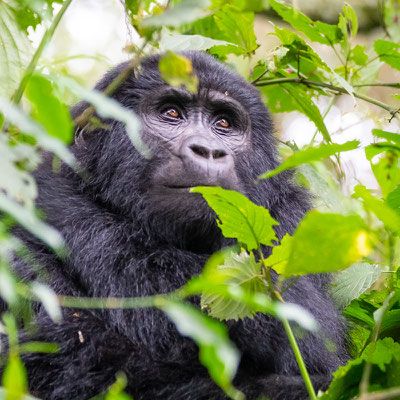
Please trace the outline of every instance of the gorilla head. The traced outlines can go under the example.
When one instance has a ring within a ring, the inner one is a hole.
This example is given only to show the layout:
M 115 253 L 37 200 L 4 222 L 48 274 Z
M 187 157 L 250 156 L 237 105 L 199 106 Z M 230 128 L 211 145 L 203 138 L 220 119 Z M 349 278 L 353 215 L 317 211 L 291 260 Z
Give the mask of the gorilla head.
M 84 149 L 77 148 L 78 155 L 91 175 L 90 183 L 97 197 L 114 211 L 137 222 L 158 241 L 174 242 L 177 246 L 208 253 L 220 247 L 222 238 L 215 222 L 215 216 L 200 195 L 190 194 L 190 188 L 196 186 L 219 186 L 241 192 L 253 201 L 270 209 L 294 188 L 287 186 L 287 175 L 282 175 L 280 179 L 254 184 L 258 175 L 277 166 L 276 144 L 273 137 L 270 117 L 255 88 L 207 54 L 196 52 L 185 52 L 184 55 L 190 59 L 199 81 L 199 88 L 195 95 L 183 88 L 171 87 L 161 78 L 158 67 L 160 56 L 154 56 L 145 59 L 137 76 L 130 76 L 112 97 L 139 116 L 142 124 L 141 136 L 152 150 L 152 158 L 145 161 L 130 143 L 121 123 L 109 122 L 111 128 L 91 133 L 79 131 L 78 143 L 84 141 Z M 285 214 L 283 231 L 291 231 L 308 205 L 300 189 L 296 189 L 299 196 L 295 210 Z M 102 91 L 111 80 L 125 68 L 127 64 L 123 64 L 103 78 L 96 88 Z M 81 112 L 86 104 L 80 104 L 73 112 L 74 116 Z

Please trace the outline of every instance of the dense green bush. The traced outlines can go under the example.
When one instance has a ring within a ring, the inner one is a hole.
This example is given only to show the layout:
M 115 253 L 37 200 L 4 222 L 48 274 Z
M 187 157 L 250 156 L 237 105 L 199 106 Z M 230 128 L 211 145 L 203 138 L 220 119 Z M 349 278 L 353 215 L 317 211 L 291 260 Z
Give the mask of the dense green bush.
M 312 315 L 294 305 L 283 303 L 281 293 L 300 276 L 311 273 L 334 272 L 332 295 L 351 323 L 350 337 L 353 360 L 337 371 L 332 385 L 321 399 L 383 399 L 400 398 L 400 134 L 381 130 L 381 121 L 376 121 L 372 142 L 363 148 L 380 188 L 379 192 L 357 184 L 350 196 L 344 194 L 339 183 L 343 176 L 340 154 L 361 147 L 358 141 L 334 143 L 323 119 L 340 96 L 351 96 L 355 103 L 366 102 L 383 110 L 387 125 L 399 118 L 399 109 L 367 95 L 371 86 L 380 86 L 389 91 L 400 87 L 399 83 L 377 81 L 378 72 L 384 65 L 400 71 L 400 6 L 398 0 L 387 0 L 382 7 L 383 34 L 369 48 L 357 42 L 358 18 L 350 5 L 345 5 L 336 25 L 313 21 L 290 5 L 278 0 L 189 0 L 162 2 L 146 0 L 125 0 L 127 18 L 142 38 L 129 48 L 133 59 L 102 95 L 83 87 L 70 77 L 59 74 L 48 65 L 43 74 L 41 56 L 72 0 L 4 0 L 0 4 L 0 295 L 7 303 L 9 310 L 1 315 L 0 330 L 8 336 L 10 350 L 0 358 L 6 365 L 0 397 L 7 399 L 28 399 L 26 373 L 19 355 L 25 352 L 57 352 L 56 345 L 41 343 L 18 344 L 17 325 L 31 321 L 30 300 L 41 301 L 54 321 L 61 318 L 60 307 L 108 307 L 110 299 L 81 299 L 58 296 L 43 283 L 21 283 L 13 273 L 10 264 L 14 251 L 33 262 L 24 246 L 9 231 L 14 224 L 21 224 L 62 256 L 63 238 L 43 221 L 35 208 L 36 186 L 30 174 L 40 162 L 40 150 L 54 152 L 54 169 L 64 162 L 76 168 L 76 161 L 68 149 L 75 125 L 97 124 L 94 113 L 124 121 L 133 144 L 141 151 L 146 151 L 139 136 L 137 119 L 107 98 L 144 55 L 159 51 L 166 52 L 159 65 L 163 78 L 172 85 L 183 85 L 195 92 L 198 83 L 188 59 L 174 52 L 185 49 L 205 50 L 234 67 L 234 60 L 249 63 L 244 78 L 259 87 L 270 110 L 275 113 L 297 111 L 307 116 L 315 125 L 316 132 L 310 144 L 300 149 L 293 143 L 281 143 L 286 159 L 280 167 L 259 177 L 266 179 L 286 169 L 300 166 L 295 176 L 316 195 L 317 208 L 308 213 L 292 236 L 286 235 L 267 260 L 263 258 L 260 245 L 272 245 L 275 236 L 272 226 L 276 224 L 267 210 L 255 205 L 240 194 L 218 188 L 196 188 L 219 216 L 219 224 L 225 236 L 237 239 L 242 247 L 213 255 L 201 274 L 175 293 L 140 299 L 113 299 L 112 307 L 159 307 L 174 321 L 182 334 L 191 337 L 199 346 L 201 360 L 214 380 L 234 399 L 244 398 L 232 384 L 240 356 L 228 337 L 223 320 L 249 317 L 256 312 L 268 313 L 282 321 L 312 399 L 316 398 L 290 324 L 292 320 L 305 329 L 317 331 L 318 327 Z M 270 8 L 289 25 L 280 24 L 274 27 L 274 34 L 281 43 L 258 59 L 254 54 L 258 46 L 253 26 L 255 14 Z M 88 101 L 94 106 L 73 122 L 63 101 L 72 95 Z M 48 27 L 38 48 L 33 52 L 26 30 L 40 23 Z M 126 399 L 123 375 L 119 374 L 106 399 Z M 312 47 L 315 43 L 326 46 L 335 58 L 333 65 L 326 63 Z M 205 314 L 185 302 L 185 297 L 201 293 Z M 327 97 L 327 107 L 322 114 L 314 101 Z M 271 279 L 271 268 L 282 275 L 275 286 Z M 53 2 L 62 6 L 55 16 L 51 13 Z

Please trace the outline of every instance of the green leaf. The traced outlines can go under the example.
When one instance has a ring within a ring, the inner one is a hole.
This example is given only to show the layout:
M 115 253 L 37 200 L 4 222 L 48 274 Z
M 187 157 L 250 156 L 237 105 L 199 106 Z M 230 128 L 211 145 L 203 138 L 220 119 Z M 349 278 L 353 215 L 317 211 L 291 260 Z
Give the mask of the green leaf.
M 366 361 L 379 366 L 379 367 L 384 373 L 386 370 L 386 366 L 391 363 L 392 359 L 397 359 L 395 360 L 400 361 L 400 343 L 395 343 L 392 337 L 386 337 L 376 342 L 370 343 L 365 349 L 362 355 L 362 359 L 366 360 Z
M 312 99 L 312 96 L 303 91 L 299 91 L 297 86 L 289 84 L 282 84 L 281 86 L 284 88 L 288 96 L 292 98 L 297 104 L 297 110 L 304 114 L 312 121 L 328 143 L 332 141 L 329 133 L 325 125 L 324 121 L 318 108 L 314 103 Z
M 339 43 L 343 36 L 341 31 L 337 26 L 331 25 L 317 21 L 317 22 L 312 21 L 311 19 L 292 6 L 277 0 L 269 0 L 271 7 L 287 22 L 297 30 L 303 32 L 306 36 L 313 41 L 328 45 Z
M 282 260 L 279 264 L 278 271 L 285 277 L 296 275 L 303 275 L 311 273 L 321 273 L 330 272 L 347 268 L 350 265 L 358 261 L 361 257 L 369 254 L 370 250 L 367 240 L 368 236 L 365 230 L 365 226 L 361 218 L 357 216 L 346 216 L 335 214 L 321 213 L 317 211 L 311 211 L 306 215 L 297 228 L 291 240 L 288 240 L 286 245 L 291 247 L 290 252 L 287 248 L 285 251 L 290 253 L 286 263 L 283 261 L 287 254 L 278 258 Z
M 159 43 L 159 47 L 160 51 L 165 52 L 169 50 L 172 51 L 176 51 L 197 50 L 202 51 L 207 50 L 215 46 L 220 46 L 233 45 L 225 41 L 212 39 L 204 36 L 198 35 L 181 35 L 173 33 L 165 33 L 162 37 Z
M 178 87 L 185 86 L 187 90 L 193 93 L 197 92 L 198 83 L 198 79 L 193 70 L 192 65 L 189 59 L 179 54 L 174 53 L 168 50 L 165 55 L 160 59 L 159 64 L 159 69 L 161 73 L 161 76 L 169 85 Z
M 97 91 L 87 89 L 78 84 L 75 80 L 65 77 L 57 77 L 57 82 L 69 89 L 79 97 L 85 100 L 94 106 L 98 115 L 104 118 L 112 118 L 125 124 L 126 131 L 132 143 L 139 152 L 146 158 L 150 158 L 151 154 L 150 150 L 146 144 L 143 141 L 140 135 L 140 123 L 137 117 L 129 110 L 121 106 L 121 104 L 114 100 Z
M 62 320 L 62 315 L 60 306 L 57 295 L 55 293 L 51 288 L 39 282 L 33 282 L 30 286 L 31 291 L 34 296 L 38 298 L 38 299 L 43 305 L 45 309 L 51 318 L 54 322 L 58 322 Z
M 212 319 L 201 312 L 196 307 L 183 303 L 167 302 L 159 306 L 176 325 L 180 333 L 185 336 L 191 337 L 199 347 L 199 357 L 202 364 L 206 366 L 211 377 L 222 389 L 230 393 L 238 394 L 231 384 L 233 378 L 237 370 L 239 362 L 239 352 L 230 340 L 225 325 Z
M 287 234 L 281 240 L 279 245 L 274 246 L 272 249 L 272 254 L 268 257 L 266 261 L 266 265 L 270 267 L 280 274 L 284 272 L 291 253 L 292 247 L 293 237 Z
M 347 25 L 348 25 L 351 36 L 355 37 L 357 33 L 358 29 L 358 23 L 357 16 L 354 10 L 349 4 L 345 4 L 343 8 L 343 14 L 346 19 Z
M 400 185 L 393 190 L 393 191 L 389 193 L 386 199 L 386 204 L 393 209 L 400 215 Z
M 365 66 L 367 65 L 368 57 L 365 51 L 365 46 L 364 46 L 357 44 L 351 51 L 349 59 L 353 61 L 358 65 L 361 66 Z
M 323 144 L 318 147 L 311 148 L 307 148 L 304 150 L 295 153 L 283 162 L 279 167 L 260 176 L 258 179 L 264 179 L 269 178 L 283 171 L 297 166 L 304 163 L 309 163 L 314 161 L 318 161 L 344 151 L 354 150 L 358 147 L 359 143 L 358 141 L 352 141 L 342 144 Z
M 17 203 L 9 199 L 4 195 L 0 193 L 0 210 L 12 216 L 18 223 L 24 227 L 35 236 L 40 239 L 50 247 L 56 251 L 62 253 L 64 247 L 64 243 L 62 238 L 58 231 L 43 222 L 37 217 L 33 211 L 30 211 Z
M 193 22 L 210 14 L 209 8 L 210 4 L 210 0 L 182 0 L 173 7 L 167 9 L 164 13 L 143 19 L 142 24 L 143 27 L 155 27 L 168 26 L 177 27 L 185 23 Z
M 398 133 L 394 133 L 385 131 L 378 129 L 373 129 L 372 131 L 373 135 L 377 136 L 377 137 L 385 139 L 394 143 L 400 146 L 400 134 Z
M 51 135 L 58 138 L 67 144 L 71 142 L 73 138 L 73 126 L 70 114 L 66 105 L 60 102 L 60 100 L 55 96 L 51 82 L 43 76 L 32 76 L 29 81 L 25 92 L 26 96 L 32 104 L 34 117 L 47 131 Z
M 400 44 L 380 39 L 375 41 L 374 48 L 379 57 L 380 61 L 382 61 L 386 63 L 395 69 L 400 70 Z
M 38 164 L 40 159 L 34 147 L 21 143 L 10 146 L 7 135 L 0 134 L 0 190 L 9 198 L 32 211 L 35 209 L 34 202 L 37 196 L 37 189 L 34 180 L 26 170 L 35 168 Z
M 224 275 L 224 284 L 235 287 L 240 287 L 245 291 L 254 293 L 259 292 L 267 294 L 268 289 L 261 277 L 261 264 L 256 262 L 252 253 L 250 255 L 243 250 L 240 254 L 231 253 L 229 258 L 226 258 L 224 264 L 214 266 L 218 270 L 214 273 Z M 207 292 L 201 296 L 201 305 L 202 309 L 207 309 L 209 315 L 221 320 L 238 319 L 242 319 L 246 317 L 252 318 L 254 311 L 244 303 L 231 299 L 227 299 L 219 294 Z
M 198 187 L 191 189 L 192 193 L 201 193 L 209 205 L 218 215 L 218 225 L 221 229 L 224 236 L 230 238 L 235 238 L 241 243 L 245 244 L 248 251 L 259 248 L 260 244 L 271 245 L 273 240 L 277 240 L 273 225 L 278 225 L 278 222 L 272 218 L 268 210 L 251 202 L 243 195 L 237 192 L 223 189 L 219 187 Z
M 357 298 L 364 292 L 371 287 L 374 282 L 381 276 L 381 268 L 377 265 L 366 263 L 352 264 L 349 268 L 341 272 L 335 277 L 331 291 L 331 295 L 338 307 L 343 308 L 347 307 L 351 302 L 352 300 Z
M 217 11 L 214 15 L 215 22 L 221 33 L 221 38 L 238 46 L 238 49 L 230 49 L 235 50 L 235 54 L 249 54 L 254 52 L 258 47 L 254 30 L 254 13 L 250 12 L 244 12 L 238 13 L 233 6 L 225 5 L 222 10 Z
M 9 359 L 4 371 L 2 378 L 2 384 L 6 392 L 5 400 L 20 400 L 27 393 L 28 389 L 27 373 L 24 365 L 18 355 L 12 354 Z
M 2 98 L 0 98 L 0 112 L 2 112 L 6 120 L 7 120 L 20 129 L 22 133 L 33 136 L 41 147 L 46 150 L 52 152 L 71 166 L 75 167 L 77 164 L 75 157 L 60 140 L 47 134 L 43 127 L 29 117 L 17 106 Z
M 383 200 L 376 199 L 366 187 L 362 185 L 357 185 L 354 189 L 353 197 L 357 198 L 361 198 L 366 209 L 373 212 L 384 224 L 387 229 L 391 231 L 396 233 L 400 232 L 400 216 L 391 208 L 382 201 Z
M 13 93 L 17 88 L 22 77 L 24 69 L 29 62 L 32 52 L 32 48 L 26 34 L 22 31 L 18 25 L 15 14 L 15 3 L 10 0 L 4 0 L 0 2 L 0 96 L 6 98 L 10 98 Z

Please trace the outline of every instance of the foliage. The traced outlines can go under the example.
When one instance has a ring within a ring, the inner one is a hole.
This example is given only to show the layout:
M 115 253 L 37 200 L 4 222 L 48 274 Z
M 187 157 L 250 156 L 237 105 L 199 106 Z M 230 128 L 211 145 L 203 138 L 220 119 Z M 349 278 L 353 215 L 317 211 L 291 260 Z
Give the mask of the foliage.
M 380 187 L 378 192 L 358 184 L 349 197 L 341 189 L 341 154 L 361 146 L 358 141 L 335 143 L 324 121 L 329 108 L 322 113 L 316 100 L 326 98 L 331 106 L 339 96 L 350 96 L 355 105 L 362 101 L 381 109 L 388 123 L 399 119 L 399 109 L 367 95 L 369 87 L 400 88 L 397 82 L 380 83 L 375 78 L 382 67 L 400 70 L 398 0 L 387 0 L 383 8 L 384 31 L 371 46 L 361 45 L 356 39 L 358 24 L 356 12 L 346 3 L 336 25 L 314 21 L 291 5 L 280 0 L 269 0 L 269 7 L 291 27 L 276 24 L 274 34 L 281 44 L 259 57 L 256 52 L 259 45 L 254 30 L 255 13 L 267 10 L 267 1 L 223 0 L 175 0 L 167 3 L 151 0 L 125 0 L 125 9 L 132 26 L 140 36 L 140 45 L 126 69 L 102 94 L 82 87 L 75 80 L 61 75 L 48 64 L 44 76 L 41 56 L 71 0 L 5 0 L 0 5 L 0 295 L 10 308 L 1 317 L 0 330 L 8 336 L 9 346 L 0 396 L 9 399 L 30 399 L 26 371 L 20 357 L 23 352 L 54 352 L 56 348 L 48 344 L 18 342 L 17 324 L 20 319 L 31 321 L 31 300 L 41 301 L 49 315 L 56 321 L 61 317 L 60 306 L 69 306 L 43 283 L 24 284 L 15 277 L 10 264 L 14 253 L 25 254 L 27 262 L 32 262 L 24 247 L 9 229 L 19 223 L 62 256 L 64 251 L 61 235 L 44 223 L 34 205 L 38 190 L 30 174 L 41 161 L 41 150 L 53 152 L 55 169 L 61 161 L 77 168 L 77 164 L 68 147 L 73 135 L 73 122 L 80 128 L 98 123 L 94 114 L 123 122 L 133 144 L 146 156 L 151 155 L 139 136 L 139 122 L 135 116 L 108 98 L 145 54 L 160 50 L 166 52 L 160 64 L 161 76 L 172 85 L 184 85 L 195 93 L 197 80 L 189 60 L 174 51 L 190 49 L 207 51 L 231 65 L 247 63 L 251 68 L 240 68 L 244 78 L 259 88 L 269 109 L 275 113 L 296 111 L 302 113 L 315 125 L 316 133 L 312 141 L 302 149 L 291 143 L 285 144 L 286 159 L 276 170 L 264 172 L 258 179 L 268 179 L 289 168 L 298 167 L 296 177 L 315 194 L 317 209 L 307 214 L 292 236 L 286 235 L 279 243 L 274 230 L 277 223 L 264 208 L 252 203 L 241 194 L 219 188 L 194 188 L 194 195 L 202 195 L 218 215 L 218 223 L 225 237 L 237 239 L 238 245 L 213 255 L 201 274 L 175 293 L 142 299 L 122 299 L 121 305 L 158 307 L 175 323 L 182 334 L 195 340 L 200 350 L 200 359 L 216 383 L 233 399 L 244 398 L 232 384 L 239 361 L 239 353 L 228 337 L 223 320 L 253 317 L 256 312 L 267 313 L 281 320 L 290 339 L 303 377 L 310 388 L 311 383 L 288 321 L 294 321 L 307 330 L 319 330 L 318 324 L 307 311 L 282 301 L 283 287 L 299 275 L 326 272 L 334 273 L 331 294 L 351 322 L 350 336 L 353 360 L 338 370 L 330 387 L 321 399 L 394 398 L 400 395 L 398 378 L 400 371 L 400 164 L 400 132 L 385 131 L 377 119 L 372 141 L 364 147 L 365 156 Z M 78 95 L 92 105 L 79 120 L 71 121 L 59 89 Z M 123 392 L 127 378 L 119 374 L 106 395 L 106 399 L 129 399 Z M 34 50 L 27 36 L 28 27 L 34 28 L 40 23 L 48 27 L 38 48 Z M 330 49 L 337 62 L 328 65 L 314 48 L 317 44 Z M 189 304 L 184 298 L 200 293 L 203 313 Z M 86 306 L 107 305 L 105 299 L 93 299 Z M 55 2 L 63 5 L 56 16 L 52 12 Z M 281 274 L 278 282 L 273 284 L 273 270 Z M 265 258 L 267 247 L 272 248 L 271 257 Z M 315 393 L 310 389 L 310 398 L 316 399 Z

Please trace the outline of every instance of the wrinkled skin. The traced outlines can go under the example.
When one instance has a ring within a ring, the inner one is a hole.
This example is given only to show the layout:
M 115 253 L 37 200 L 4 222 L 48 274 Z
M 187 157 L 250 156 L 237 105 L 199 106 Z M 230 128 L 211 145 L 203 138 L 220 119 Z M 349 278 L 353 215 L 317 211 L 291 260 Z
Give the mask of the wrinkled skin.
M 222 237 L 215 221 L 215 215 L 199 194 L 191 194 L 187 188 L 198 185 L 216 185 L 242 192 L 254 202 L 267 208 L 280 224 L 276 230 L 279 237 L 292 232 L 309 207 L 307 192 L 292 183 L 290 172 L 256 184 L 255 177 L 279 164 L 269 115 L 256 89 L 208 55 L 196 52 L 184 53 L 191 59 L 200 83 L 199 94 L 193 95 L 182 89 L 171 88 L 159 77 L 157 56 L 145 60 L 138 75 L 131 75 L 112 96 L 141 118 L 143 139 L 152 150 L 152 159 L 146 159 L 132 146 L 121 122 L 107 120 L 95 131 L 77 130 L 75 143 L 71 148 L 88 173 L 85 181 L 64 165 L 59 173 L 53 173 L 49 154 L 35 174 L 39 189 L 38 207 L 45 213 L 47 222 L 57 228 L 64 237 L 70 252 L 66 260 L 60 260 L 47 248 L 22 230 L 17 232 L 48 272 L 47 283 L 59 294 L 78 296 L 119 297 L 146 296 L 170 292 L 182 286 L 194 275 L 199 274 L 208 257 L 215 251 L 232 242 Z M 198 360 L 198 349 L 190 339 L 182 337 L 162 312 L 154 309 L 116 310 L 63 310 L 64 320 L 59 324 L 52 323 L 41 306 L 37 304 L 36 309 L 39 331 L 33 339 L 60 344 L 60 351 L 55 354 L 26 354 L 23 358 L 28 370 L 31 394 L 47 400 L 87 399 L 110 387 L 118 371 L 124 371 L 128 380 L 126 391 L 136 400 L 149 399 L 218 400 L 227 398 L 215 384 Z M 228 322 L 230 336 L 244 356 L 234 383 L 250 400 L 263 396 L 275 400 L 300 400 L 308 397 L 293 354 L 280 322 L 266 315 L 258 314 L 254 318 Z M 302 278 L 285 293 L 285 299 L 307 308 L 321 324 L 323 331 L 336 345 L 336 352 L 328 352 L 319 337 L 309 334 L 298 342 L 316 390 L 327 388 L 332 372 L 347 359 L 344 338 L 344 325 L 326 292 L 327 279 L 317 275 Z M 36 279 L 35 274 L 18 258 L 14 268 L 23 279 Z M 96 87 L 102 91 L 125 66 L 121 65 L 104 77 Z M 88 105 L 81 102 L 71 112 L 77 117 Z M 21 340 L 32 339 L 23 334 Z

